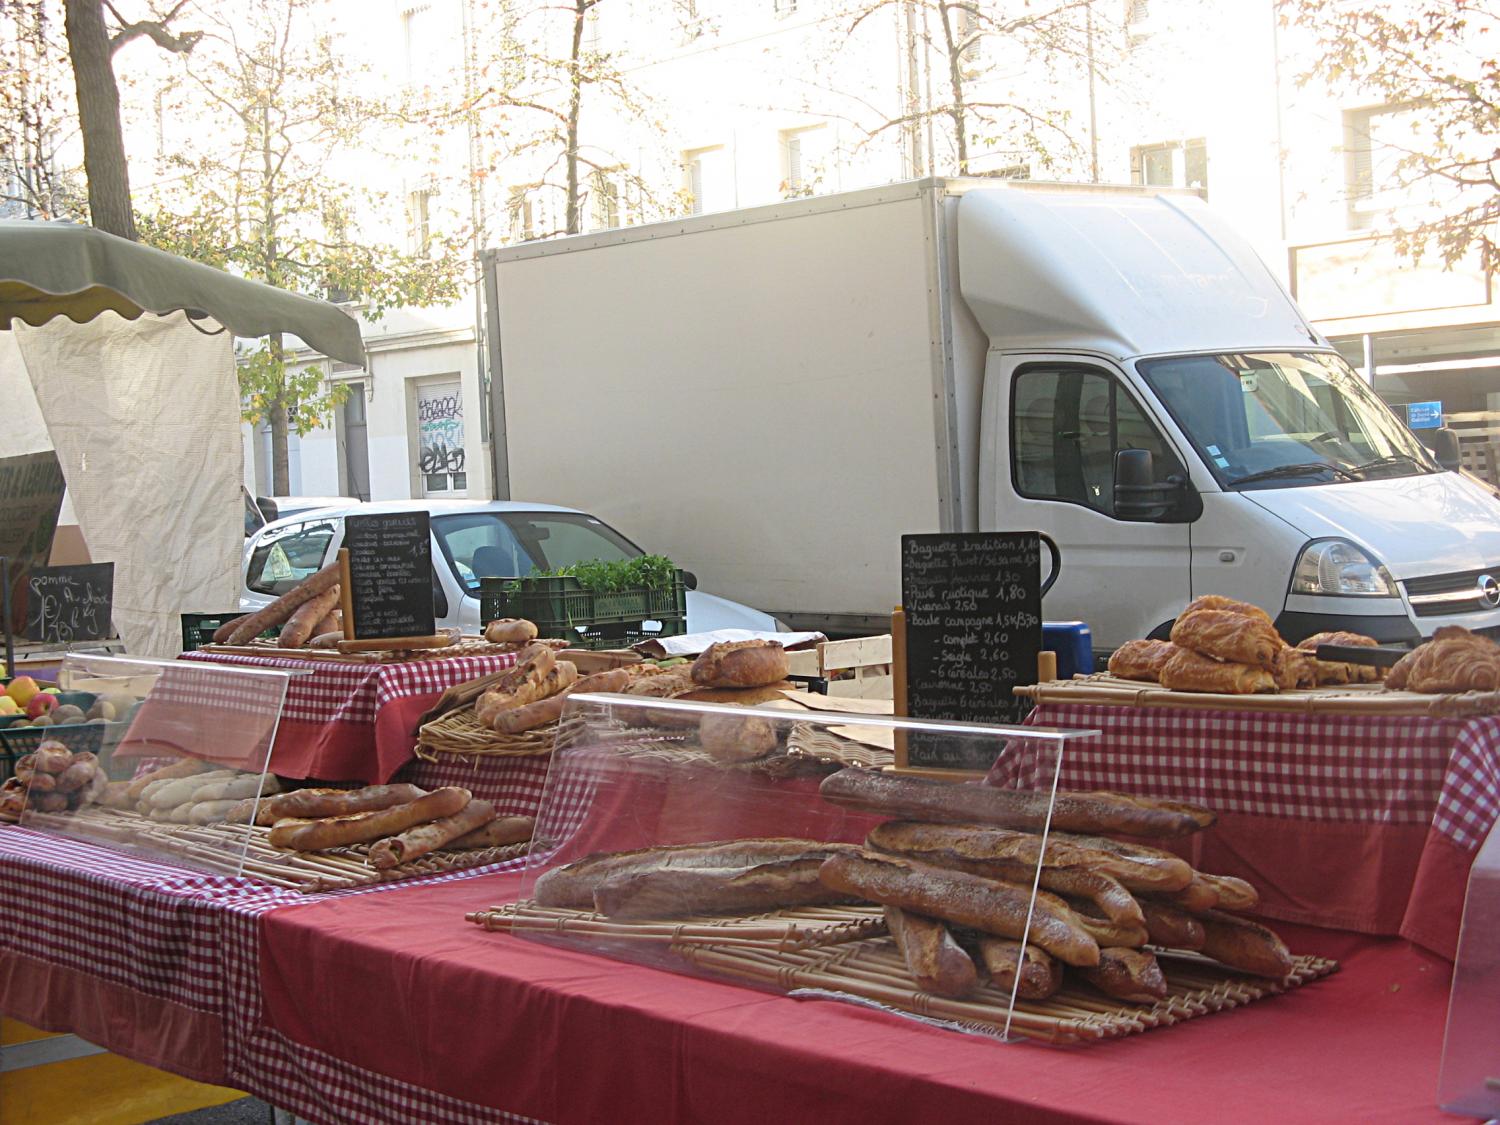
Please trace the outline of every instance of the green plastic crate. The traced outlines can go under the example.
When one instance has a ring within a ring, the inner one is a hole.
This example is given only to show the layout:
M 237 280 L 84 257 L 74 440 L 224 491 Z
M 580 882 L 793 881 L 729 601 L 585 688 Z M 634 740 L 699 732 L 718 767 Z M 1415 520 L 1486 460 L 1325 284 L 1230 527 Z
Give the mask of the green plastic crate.
M 249 612 L 241 610 L 229 613 L 208 614 L 202 613 L 180 613 L 183 651 L 190 652 L 204 645 L 212 643 L 212 636 L 220 626 Z M 279 631 L 273 628 L 265 631 L 260 635 L 275 637 Z
M 83 752 L 101 753 L 107 726 L 112 725 L 105 723 L 76 723 L 57 726 L 31 726 L 15 728 L 0 728 L 0 744 L 11 757 L 10 768 L 13 772 L 14 760 L 38 749 L 43 741 L 58 741 L 74 753 Z
M 561 637 L 589 648 L 624 647 L 650 638 L 679 635 L 686 632 L 686 589 L 679 571 L 671 587 L 662 589 L 637 588 L 604 593 L 585 590 L 575 577 L 511 578 L 480 578 L 481 620 L 487 622 L 501 618 L 523 618 L 534 622 L 542 637 Z M 646 621 L 660 622 L 661 630 L 647 632 L 643 626 Z

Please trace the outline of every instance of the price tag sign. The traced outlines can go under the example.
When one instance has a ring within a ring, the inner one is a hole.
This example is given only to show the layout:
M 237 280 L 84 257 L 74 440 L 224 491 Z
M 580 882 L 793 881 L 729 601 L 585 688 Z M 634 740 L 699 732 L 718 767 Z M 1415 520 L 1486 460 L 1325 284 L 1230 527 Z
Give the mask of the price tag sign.
M 905 624 L 907 714 L 911 717 L 1012 725 L 1023 720 L 1029 702 L 1011 692 L 1016 685 L 1034 683 L 1042 644 L 1040 535 L 1035 532 L 903 535 L 902 539 L 902 602 Z M 915 730 L 907 734 L 907 767 L 964 771 L 987 771 L 996 752 L 992 741 L 928 738 Z
M 26 577 L 25 596 L 25 625 L 23 636 L 32 641 L 65 644 L 82 641 L 99 641 L 108 639 L 112 633 L 112 603 L 114 563 L 32 568 Z
M 354 634 L 359 639 L 402 638 L 433 635 L 435 628 L 430 520 L 427 512 L 403 512 L 346 516 L 343 547 L 348 550 Z

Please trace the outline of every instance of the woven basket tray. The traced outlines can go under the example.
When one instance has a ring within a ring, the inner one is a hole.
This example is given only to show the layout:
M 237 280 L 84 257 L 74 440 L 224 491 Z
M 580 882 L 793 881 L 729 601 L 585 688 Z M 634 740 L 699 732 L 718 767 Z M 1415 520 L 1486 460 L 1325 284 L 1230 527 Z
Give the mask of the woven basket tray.
M 376 870 L 368 864 L 369 843 L 312 852 L 295 852 L 270 846 L 268 827 L 251 826 L 249 843 L 245 843 L 245 825 L 183 825 L 158 823 L 133 812 L 93 807 L 64 815 L 31 814 L 26 826 L 44 829 L 52 826 L 66 833 L 149 850 L 168 859 L 176 855 L 192 866 L 249 878 L 306 894 L 374 885 L 488 865 L 527 855 L 531 843 L 461 851 L 438 851 L 390 869 Z M 239 863 L 241 846 L 246 858 L 242 869 Z
M 810 724 L 795 724 L 787 740 L 787 755 L 845 766 L 879 769 L 895 765 L 895 753 L 839 736 L 828 729 L 816 727 Z
M 470 705 L 453 710 L 419 727 L 418 756 L 430 761 L 436 760 L 439 754 L 497 757 L 529 757 L 546 755 L 552 752 L 559 724 L 555 722 L 515 735 L 501 734 L 483 725 L 477 718 L 474 708 Z

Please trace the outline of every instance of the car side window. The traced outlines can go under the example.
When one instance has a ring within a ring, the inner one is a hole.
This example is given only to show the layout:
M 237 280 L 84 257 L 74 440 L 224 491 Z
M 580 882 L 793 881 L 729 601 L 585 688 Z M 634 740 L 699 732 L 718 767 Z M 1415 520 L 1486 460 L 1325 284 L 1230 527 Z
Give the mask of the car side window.
M 1184 472 L 1168 441 L 1113 376 L 1083 367 L 1031 366 L 1018 371 L 1012 383 L 1011 418 L 1012 477 L 1017 493 L 1028 498 L 1058 500 L 1079 504 L 1113 516 L 1115 454 L 1121 449 L 1144 449 L 1152 452 L 1155 480 L 1164 482 L 1170 475 Z
M 330 542 L 337 528 L 332 521 L 324 520 L 290 526 L 264 535 L 253 550 L 246 575 L 246 586 L 255 592 L 278 596 L 288 591 L 321 568 Z

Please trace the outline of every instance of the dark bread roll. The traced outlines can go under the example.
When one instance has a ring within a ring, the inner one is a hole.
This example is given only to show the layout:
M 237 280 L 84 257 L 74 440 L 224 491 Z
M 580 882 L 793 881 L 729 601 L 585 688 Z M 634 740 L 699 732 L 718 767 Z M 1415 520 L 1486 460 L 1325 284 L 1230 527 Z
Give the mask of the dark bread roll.
M 717 688 L 750 688 L 767 686 L 785 679 L 789 671 L 789 662 L 784 648 L 779 642 L 767 640 L 750 640 L 737 642 L 723 642 L 712 645 L 696 659 L 691 668 L 691 679 L 698 685 Z

